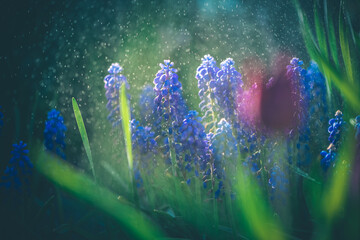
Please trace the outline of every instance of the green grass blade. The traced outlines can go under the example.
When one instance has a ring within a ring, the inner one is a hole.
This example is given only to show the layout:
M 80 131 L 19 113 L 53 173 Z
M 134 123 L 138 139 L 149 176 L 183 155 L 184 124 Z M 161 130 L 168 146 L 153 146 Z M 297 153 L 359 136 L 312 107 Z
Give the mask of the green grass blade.
M 344 81 L 346 78 L 337 68 L 330 63 L 327 59 L 320 55 L 317 55 L 315 61 L 316 61 L 324 67 L 324 71 L 327 71 L 329 74 L 333 83 L 340 91 L 345 98 L 345 99 L 349 101 L 349 102 L 355 110 L 359 111 L 360 109 L 360 103 L 359 99 L 358 88 L 352 84 L 348 81 Z
M 314 5 L 314 14 L 315 28 L 317 40 L 319 45 L 319 49 L 322 55 L 328 58 L 328 53 L 327 42 L 325 32 L 326 32 L 320 19 L 319 12 L 319 7 L 316 0 L 315 0 Z M 324 75 L 326 80 L 326 84 L 328 96 L 329 101 L 331 98 L 331 82 L 330 77 L 328 73 L 324 71 Z M 325 20 L 327 20 L 327 17 L 325 13 Z M 322 68 L 322 65 L 318 67 Z M 324 12 L 327 13 L 327 10 Z M 310 31 L 310 30 L 311 29 L 307 30 Z
M 328 38 L 330 50 L 331 55 L 336 67 L 339 68 L 338 50 L 337 47 L 335 32 L 335 28 L 333 22 L 333 21 L 330 17 L 329 21 L 328 36 Z
M 41 152 L 35 165 L 36 169 L 42 174 L 56 184 L 76 197 L 86 201 L 113 217 L 119 224 L 122 230 L 128 234 L 131 239 L 155 239 L 163 236 L 158 226 L 153 223 L 148 217 L 139 210 L 133 207 L 128 201 L 120 199 L 112 192 L 100 186 L 83 174 L 77 172 L 74 168 L 63 161 L 58 160 L 54 157 L 42 152 Z
M 347 136 L 346 141 L 344 141 L 339 153 L 337 156 L 337 160 L 336 164 L 335 169 L 333 169 L 331 178 L 322 198 L 322 203 L 324 214 L 327 220 L 330 221 L 343 209 L 346 198 L 346 194 L 348 190 L 349 180 L 350 180 L 349 167 L 347 166 L 352 166 L 352 162 L 354 158 L 356 150 L 355 142 L 353 140 L 354 132 L 350 130 Z
M 238 176 L 235 187 L 239 196 L 236 199 L 238 205 L 240 209 L 240 213 L 244 215 L 244 219 L 248 222 L 249 229 L 254 239 L 285 239 L 283 234 L 279 223 L 273 216 L 272 211 L 267 204 L 264 199 L 265 199 L 255 182 L 253 182 L 251 178 L 244 173 L 242 169 L 239 169 L 237 176 Z
M 344 21 L 344 17 L 342 13 L 342 7 L 340 8 L 339 19 L 339 37 L 340 45 L 342 56 L 344 63 L 347 76 L 348 80 L 352 83 L 354 83 L 353 73 L 351 59 L 350 53 L 349 44 L 347 33 L 347 29 L 345 26 Z
M 314 39 L 314 37 L 309 26 L 309 24 L 306 17 L 301 9 L 299 2 L 296 0 L 294 0 L 294 1 L 298 15 L 300 22 L 300 27 L 304 40 L 306 48 L 311 58 L 314 59 L 316 53 L 318 49 L 318 48 Z
M 128 103 L 126 93 L 126 87 L 123 83 L 120 89 L 119 99 L 120 107 L 120 113 L 122 121 L 122 125 L 123 129 L 126 148 L 127 157 L 129 168 L 132 172 L 133 166 L 133 159 L 131 141 L 131 131 L 130 120 L 131 120 L 129 104 Z
M 324 14 L 325 24 L 327 32 L 327 38 L 329 46 L 330 54 L 337 68 L 338 66 L 339 68 L 338 52 L 335 34 L 335 29 L 332 18 L 329 18 L 328 15 L 328 11 L 327 0 L 324 0 Z
M 72 102 L 74 113 L 79 131 L 81 136 L 82 140 L 90 165 L 93 176 L 96 182 L 96 177 L 95 172 L 92 155 L 88 138 L 84 123 L 78 104 L 74 97 L 72 98 Z
M 346 12 L 346 18 L 347 22 L 350 32 L 353 42 L 356 43 L 355 35 L 351 20 L 350 16 L 348 12 Z
M 323 72 L 326 80 L 327 95 L 329 102 L 331 99 L 331 85 L 330 78 L 329 74 L 325 72 L 323 67 L 319 61 L 318 62 L 317 58 L 320 54 L 320 50 L 316 42 L 311 30 L 310 25 L 307 18 L 301 9 L 299 2 L 295 0 L 294 1 L 299 18 L 300 22 L 300 26 L 304 41 L 307 50 L 309 54 L 311 59 L 315 60 L 317 63 L 321 72 Z M 317 33 L 316 33 L 320 38 L 321 32 L 320 27 L 319 28 L 318 26 Z M 324 44 L 323 42 L 323 49 L 326 44 L 326 40 Z M 320 25 L 320 20 L 318 20 L 319 24 L 319 27 Z M 327 51 L 327 47 L 326 47 L 326 51 Z
M 317 3 L 315 1 L 314 6 L 314 12 L 315 28 L 317 40 L 318 42 L 319 48 L 322 54 L 327 57 L 328 55 L 327 44 L 325 36 L 325 30 L 319 16 L 319 8 Z

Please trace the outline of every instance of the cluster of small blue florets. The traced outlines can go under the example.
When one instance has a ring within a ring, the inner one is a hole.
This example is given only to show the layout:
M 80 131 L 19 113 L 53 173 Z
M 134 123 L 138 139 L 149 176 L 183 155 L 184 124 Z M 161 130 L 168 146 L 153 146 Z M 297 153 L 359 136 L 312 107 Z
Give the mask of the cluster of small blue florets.
M 154 86 L 155 98 L 154 103 L 155 125 L 160 127 L 162 122 L 170 123 L 167 130 L 171 135 L 172 128 L 178 126 L 181 122 L 186 113 L 186 107 L 182 95 L 182 86 L 178 79 L 177 69 L 173 68 L 174 63 L 169 60 L 165 60 L 163 65 L 161 62 L 160 65 L 161 69 L 158 71 L 154 80 L 155 88 Z
M 183 153 L 184 159 L 183 161 L 179 162 L 180 169 L 190 172 L 194 170 L 195 177 L 199 177 L 200 174 L 204 175 L 209 174 L 205 172 L 208 167 L 209 160 L 208 149 L 208 144 L 204 126 L 200 123 L 201 119 L 197 115 L 199 114 L 195 111 L 189 111 L 179 129 L 179 133 L 177 136 L 178 147 L 179 153 Z M 187 177 L 187 183 L 190 184 L 191 178 Z M 185 172 L 183 171 L 184 176 L 187 176 Z M 206 184 L 203 185 L 206 187 Z
M 324 77 L 321 73 L 319 69 L 317 64 L 315 62 L 311 61 L 310 65 L 307 70 L 306 78 L 306 82 L 308 82 L 311 96 L 310 104 L 308 105 L 309 109 L 308 110 L 310 115 L 312 115 L 316 114 L 317 118 L 320 120 L 315 122 L 318 123 L 322 123 L 327 118 L 326 114 L 328 109 L 326 95 L 326 81 Z
M 157 143 L 154 138 L 154 132 L 152 132 L 150 127 L 144 127 L 139 124 L 139 122 L 134 119 L 131 122 L 132 144 L 133 148 L 135 152 L 134 159 L 135 160 L 134 165 L 134 175 L 137 187 L 141 187 L 143 183 L 143 178 L 142 180 L 140 169 L 145 169 L 149 173 L 156 164 L 155 159 L 155 155 L 157 152 Z
M 12 156 L 6 168 L 3 176 L 1 179 L 1 185 L 5 187 L 8 191 L 22 192 L 26 193 L 29 189 L 30 177 L 32 173 L 33 164 L 31 162 L 28 156 L 29 150 L 26 149 L 27 145 L 24 142 L 20 141 L 19 144 L 13 144 L 13 151 L 11 152 Z
M 209 55 L 205 55 L 202 59 L 202 63 L 197 69 L 196 77 L 198 81 L 199 95 L 201 101 L 199 105 L 201 109 L 201 111 L 205 113 L 203 119 L 206 126 L 210 128 L 210 131 L 213 131 L 217 121 L 216 116 L 217 112 L 219 112 L 219 109 L 215 95 L 216 81 L 217 77 L 217 73 L 219 70 L 213 57 Z
M 225 168 L 231 169 L 235 169 L 236 165 L 236 160 L 238 157 L 237 142 L 232 132 L 232 127 L 224 118 L 219 121 L 215 134 L 209 133 L 208 136 L 210 143 L 211 143 L 209 148 L 211 152 L 213 159 L 214 159 L 213 164 L 213 173 L 219 181 L 218 186 L 214 193 L 215 195 L 215 199 L 219 197 L 223 187 L 223 180 L 225 180 L 226 174 Z
M 106 90 L 106 97 L 108 101 L 107 105 L 106 106 L 107 108 L 110 112 L 108 116 L 108 120 L 112 123 L 114 127 L 118 125 L 121 121 L 120 117 L 119 96 L 119 90 L 122 84 L 126 84 L 126 86 L 129 90 L 129 86 L 128 84 L 125 76 L 120 73 L 124 70 L 123 69 L 118 63 L 113 63 L 109 68 L 108 70 L 109 74 L 104 79 L 105 86 L 104 84 L 104 86 Z
M 64 120 L 59 111 L 52 109 L 52 110 L 48 112 L 48 114 L 47 119 L 45 123 L 44 136 L 44 144 L 47 150 L 51 151 L 55 153 L 59 156 L 64 159 L 66 159 L 66 154 L 65 156 L 64 150 L 66 146 L 65 141 L 65 132 L 67 131 L 67 127 L 64 124 Z
M 233 119 L 236 114 L 236 97 L 238 93 L 242 91 L 243 81 L 242 83 L 241 75 L 235 68 L 233 59 L 229 58 L 221 63 L 221 69 L 217 73 L 217 78 L 215 90 L 215 94 L 218 101 L 219 105 L 223 111 L 226 119 L 232 123 L 236 120 Z
M 320 153 L 322 157 L 321 161 L 321 165 L 325 172 L 332 164 L 335 164 L 336 154 L 337 151 L 341 142 L 341 133 L 345 122 L 342 117 L 342 112 L 338 110 L 335 114 L 335 118 L 330 119 L 329 122 L 329 126 L 328 131 L 330 135 L 329 135 L 328 139 L 330 143 L 326 151 L 321 151 L 321 153 Z

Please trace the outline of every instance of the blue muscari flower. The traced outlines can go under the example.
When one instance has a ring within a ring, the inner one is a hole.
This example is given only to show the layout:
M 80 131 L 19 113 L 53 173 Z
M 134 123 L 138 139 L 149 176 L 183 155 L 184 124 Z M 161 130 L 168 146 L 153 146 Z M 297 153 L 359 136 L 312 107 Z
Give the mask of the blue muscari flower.
M 152 167 L 155 166 L 155 156 L 157 147 L 157 143 L 154 138 L 154 132 L 152 132 L 150 127 L 144 127 L 139 125 L 139 122 L 134 119 L 131 122 L 132 144 L 134 151 L 134 175 L 137 187 L 139 188 L 142 187 L 143 179 L 142 180 L 140 169 L 143 169 L 149 173 L 152 171 Z
M 303 62 L 297 58 L 293 58 L 290 62 L 290 65 L 287 66 L 287 76 L 291 82 L 293 94 L 299 96 L 299 103 L 293 103 L 297 104 L 296 113 L 298 124 L 296 128 L 291 130 L 289 134 L 289 140 L 296 140 L 296 150 L 289 147 L 291 145 L 291 141 L 288 141 L 288 160 L 291 165 L 293 162 L 294 155 L 296 155 L 296 164 L 299 166 L 305 166 L 309 164 L 311 160 L 310 149 L 309 145 L 310 143 L 310 118 L 312 115 L 309 111 L 310 106 L 312 98 L 312 90 L 313 84 L 311 84 L 313 81 L 312 77 L 303 67 Z
M 1 130 L 3 126 L 3 114 L 0 110 L 0 133 L 1 135 Z M 1 107 L 0 105 L 0 109 L 1 111 Z
M 315 62 L 311 61 L 310 65 L 307 70 L 306 76 L 306 80 L 304 80 L 308 83 L 310 91 L 310 97 L 309 110 L 308 108 L 309 113 L 313 116 L 315 115 L 318 120 L 320 120 L 316 122 L 323 123 L 327 118 L 326 114 L 328 109 L 326 95 L 326 80 L 320 71 L 317 64 Z
M 328 139 L 330 143 L 326 151 L 324 150 L 320 153 L 322 157 L 321 161 L 321 165 L 324 171 L 325 171 L 332 165 L 330 164 L 335 164 L 337 149 L 339 148 L 341 141 L 341 132 L 345 123 L 345 122 L 342 117 L 342 112 L 338 110 L 335 114 L 335 118 L 330 119 L 329 122 L 329 126 L 328 131 L 330 135 L 329 135 Z
M 146 85 L 143 89 L 141 94 L 140 96 L 139 103 L 140 111 L 141 123 L 146 125 L 148 124 L 152 124 L 153 122 L 154 121 L 152 112 L 154 108 L 154 102 L 155 94 L 152 86 L 150 85 Z
M 108 120 L 113 124 L 113 127 L 117 126 L 120 122 L 121 121 L 120 117 L 119 98 L 119 90 L 122 84 L 126 84 L 126 88 L 129 89 L 129 85 L 128 85 L 126 77 L 123 75 L 121 73 L 123 69 L 118 63 L 113 63 L 109 68 L 108 70 L 109 74 L 104 79 L 105 86 L 104 84 L 104 86 L 106 90 L 106 97 L 108 101 L 107 105 L 106 106 L 107 108 L 110 112 L 108 116 Z
M 55 153 L 59 156 L 64 159 L 66 159 L 66 157 L 64 151 L 66 145 L 65 142 L 65 132 L 67 131 L 67 127 L 64 124 L 64 120 L 59 111 L 53 109 L 48 112 L 47 120 L 45 121 L 44 138 L 45 138 L 44 143 L 46 149 Z
M 355 120 L 355 126 L 354 126 L 356 131 L 355 136 L 356 140 L 360 142 L 360 115 L 356 117 Z
M 29 183 L 32 172 L 33 165 L 30 160 L 28 156 L 29 150 L 26 149 L 27 145 L 20 140 L 19 144 L 13 144 L 12 158 L 10 160 L 1 179 L 1 186 L 4 186 L 6 190 L 18 192 L 24 192 L 28 191 Z
M 182 85 L 178 80 L 177 69 L 172 68 L 173 64 L 170 60 L 165 60 L 164 64 L 160 63 L 161 69 L 158 71 L 154 80 L 155 87 L 154 88 L 155 95 L 154 104 L 154 122 L 156 134 L 162 137 L 160 141 L 164 143 L 161 147 L 165 156 L 165 162 L 171 165 L 170 148 L 175 149 L 176 155 L 176 160 L 179 161 L 178 152 L 179 154 L 179 144 L 176 142 L 178 138 L 176 137 L 178 133 L 180 125 L 186 114 L 187 108 L 182 96 Z
M 237 72 L 234 66 L 234 62 L 230 57 L 221 63 L 221 69 L 217 73 L 216 85 L 215 90 L 215 95 L 218 101 L 219 105 L 223 111 L 224 116 L 227 120 L 233 124 L 235 121 L 234 117 L 236 112 L 236 97 L 238 93 L 242 90 L 243 83 L 241 77 L 241 73 Z
M 169 60 L 164 60 L 164 64 L 160 63 L 161 70 L 158 71 L 154 80 L 155 88 L 154 86 L 155 98 L 154 103 L 155 125 L 160 127 L 163 120 L 168 123 L 171 121 L 169 126 L 166 127 L 171 128 L 175 126 L 179 126 L 184 117 L 186 113 L 186 107 L 182 95 L 182 85 L 178 80 L 177 69 L 171 67 L 175 64 Z M 170 131 L 172 129 L 167 129 Z
M 179 153 L 183 153 L 183 161 L 179 161 L 179 168 L 182 170 L 184 177 L 188 174 L 186 173 L 193 170 L 195 177 L 203 176 L 203 180 L 207 176 L 209 172 L 207 172 L 209 161 L 209 148 L 204 126 L 200 123 L 201 119 L 197 115 L 199 114 L 195 111 L 189 111 L 184 120 L 183 119 L 183 123 L 179 129 L 179 133 L 177 136 L 177 141 L 179 144 Z M 190 183 L 190 176 L 188 179 L 188 183 Z
M 215 93 L 217 73 L 219 70 L 213 57 L 209 55 L 205 55 L 202 59 L 202 63 L 197 69 L 196 77 L 198 81 L 199 95 L 201 101 L 199 105 L 201 109 L 204 113 L 203 119 L 207 125 L 211 127 L 213 131 L 216 127 L 217 118 L 216 120 L 216 114 L 219 110 L 216 97 L 215 98 Z
M 236 161 L 238 152 L 237 147 L 237 142 L 233 134 L 232 128 L 230 124 L 223 118 L 218 122 L 216 132 L 213 134 L 209 132 L 208 137 L 210 144 L 209 148 L 211 152 L 213 160 L 213 164 L 211 166 L 213 169 L 213 173 L 219 181 L 217 190 L 215 190 L 215 198 L 218 198 L 223 188 L 223 182 L 227 176 L 226 168 L 228 172 L 236 168 Z M 230 177 L 232 173 L 228 173 Z

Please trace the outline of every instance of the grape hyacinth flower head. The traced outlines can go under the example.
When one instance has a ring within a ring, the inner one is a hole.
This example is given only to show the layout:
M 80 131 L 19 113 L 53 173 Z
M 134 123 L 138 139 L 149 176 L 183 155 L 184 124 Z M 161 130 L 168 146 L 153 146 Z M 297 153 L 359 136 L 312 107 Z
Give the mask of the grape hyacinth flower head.
M 290 65 L 287 65 L 287 76 L 290 81 L 291 85 L 292 95 L 292 100 L 294 104 L 300 106 L 294 110 L 296 110 L 296 116 L 300 122 L 301 121 L 302 121 L 308 117 L 304 116 L 307 111 L 307 104 L 309 100 L 310 94 L 309 82 L 305 79 L 306 74 L 306 70 L 302 68 L 303 64 L 303 61 L 302 61 L 297 58 L 293 58 L 290 62 Z
M 219 109 L 215 95 L 216 81 L 216 75 L 219 70 L 213 57 L 209 55 L 205 55 L 202 59 L 202 64 L 197 68 L 196 79 L 198 80 L 199 96 L 201 100 L 199 105 L 201 109 L 204 113 L 203 121 L 206 127 L 209 126 L 212 133 L 215 129 L 217 120 L 216 117 L 216 112 L 219 112 Z
M 66 146 L 65 141 L 65 132 L 67 131 L 67 127 L 64 124 L 64 120 L 59 111 L 53 109 L 48 112 L 48 114 L 47 119 L 45 123 L 44 135 L 45 141 L 44 139 L 44 144 L 47 150 L 51 151 L 55 153 L 59 156 L 64 159 L 66 159 L 65 155 L 64 150 Z
M 329 122 L 329 127 L 328 129 L 329 135 L 328 139 L 330 143 L 326 151 L 321 151 L 321 153 L 320 153 L 322 157 L 321 161 L 321 165 L 324 171 L 328 171 L 326 170 L 333 164 L 334 166 L 336 158 L 337 152 L 337 151 L 341 143 L 341 133 L 344 126 L 345 122 L 342 117 L 342 112 L 338 110 L 335 114 L 335 118 L 330 119 Z
M 106 99 L 107 97 L 108 102 L 106 106 L 107 108 L 110 112 L 108 116 L 108 120 L 113 124 L 113 127 L 117 126 L 120 122 L 121 121 L 120 117 L 119 100 L 119 90 L 122 84 L 125 84 L 126 88 L 129 89 L 129 85 L 128 85 L 126 77 L 120 73 L 124 70 L 123 69 L 118 63 L 114 63 L 108 68 L 109 75 L 107 75 L 104 79 L 106 94 Z
M 222 161 L 222 159 L 227 159 L 236 158 L 237 152 L 237 143 L 235 138 L 233 135 L 232 128 L 230 124 L 225 120 L 227 119 L 222 118 L 219 122 L 217 126 L 217 129 L 215 133 L 212 137 L 212 141 L 211 148 L 213 155 L 216 161 Z
M 154 138 L 154 132 L 152 132 L 150 127 L 146 127 L 140 126 L 139 122 L 134 119 L 131 122 L 132 144 L 134 151 L 134 175 L 137 187 L 139 188 L 143 186 L 143 180 L 141 174 L 141 169 L 147 172 L 147 174 L 151 174 L 151 172 L 156 164 L 155 154 L 157 153 L 157 143 Z
M 198 177 L 200 172 L 206 175 L 205 171 L 208 166 L 209 161 L 208 148 L 208 144 L 204 126 L 200 123 L 201 119 L 196 111 L 189 111 L 184 120 L 179 130 L 178 141 L 181 145 L 181 153 L 185 154 L 183 166 L 189 173 L 194 167 L 195 171 L 195 176 Z M 190 183 L 189 178 L 188 181 Z
M 231 160 L 236 159 L 238 155 L 237 142 L 232 132 L 232 128 L 230 124 L 225 120 L 227 119 L 222 118 L 217 125 L 217 128 L 215 134 L 209 134 L 208 137 L 210 142 L 210 146 L 209 148 L 212 154 L 214 161 L 213 163 L 214 175 L 220 180 L 218 186 L 217 190 L 215 192 L 215 198 L 217 199 L 222 191 L 223 187 L 223 182 L 228 174 L 230 177 L 231 175 L 230 171 L 235 169 L 235 165 L 234 165 L 236 161 Z
M 155 87 L 154 88 L 155 95 L 154 106 L 154 112 L 156 116 L 155 125 L 160 126 L 163 119 L 167 122 L 171 122 L 169 128 L 171 128 L 180 124 L 183 118 L 186 113 L 186 107 L 184 101 L 182 97 L 182 86 L 178 79 L 177 70 L 173 68 L 174 63 L 169 60 L 165 60 L 163 65 L 161 62 L 160 65 L 161 69 L 158 71 L 154 80 Z
M 287 74 L 290 79 L 297 79 L 300 77 L 305 75 L 306 74 L 306 70 L 302 68 L 303 64 L 303 61 L 298 58 L 294 58 L 290 60 L 290 65 L 287 66 Z
M 310 91 L 309 90 L 310 95 L 307 109 L 309 122 L 310 122 L 309 127 L 313 130 L 323 129 L 327 123 L 328 118 L 327 89 L 326 84 L 326 80 L 319 70 L 318 66 L 315 62 L 311 61 L 310 65 L 307 70 L 307 73 L 305 78 L 308 83 Z M 319 142 L 319 144 L 324 144 L 325 138 L 320 134 L 316 131 L 312 131 L 311 134 L 315 140 L 315 143 Z
M 221 69 L 217 73 L 216 89 L 215 94 L 219 104 L 222 109 L 223 109 L 225 118 L 231 122 L 235 121 L 233 118 L 236 110 L 236 102 L 235 102 L 237 94 L 241 92 L 243 84 L 240 73 L 235 70 L 233 59 L 229 58 L 221 63 Z
M 29 186 L 30 177 L 32 173 L 33 164 L 31 162 L 28 156 L 29 151 L 26 149 L 27 145 L 20 140 L 19 144 L 13 144 L 12 158 L 10 159 L 9 163 L 6 168 L 1 180 L 1 186 L 4 186 L 7 190 L 19 192 L 27 191 Z

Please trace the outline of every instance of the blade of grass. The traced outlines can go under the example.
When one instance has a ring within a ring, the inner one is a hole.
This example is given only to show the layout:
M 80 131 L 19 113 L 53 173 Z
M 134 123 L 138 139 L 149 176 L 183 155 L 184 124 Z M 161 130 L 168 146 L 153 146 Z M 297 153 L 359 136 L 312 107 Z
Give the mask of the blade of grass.
M 251 178 L 245 174 L 241 168 L 239 168 L 237 176 L 238 176 L 238 180 L 236 183 L 235 187 L 239 196 L 236 200 L 238 205 L 240 208 L 240 213 L 244 215 L 244 217 L 248 223 L 248 227 L 254 239 L 284 239 L 284 236 L 282 232 L 279 224 L 273 217 L 272 211 L 270 209 L 267 205 L 257 185 L 253 182 Z
M 139 210 L 135 208 L 126 201 L 117 198 L 117 195 L 102 187 L 101 187 L 85 175 L 78 172 L 71 166 L 65 162 L 57 159 L 53 156 L 48 155 L 44 152 L 41 152 L 37 158 L 38 160 L 35 165 L 36 169 L 47 178 L 75 196 L 88 202 L 113 217 L 124 231 L 132 236 L 129 238 L 142 239 L 154 239 L 163 235 L 159 227 L 152 222 L 148 217 Z
M 124 135 L 126 149 L 127 157 L 129 168 L 132 172 L 133 166 L 133 159 L 131 142 L 131 138 L 130 113 L 130 109 L 127 100 L 125 83 L 124 85 L 123 83 L 120 89 L 119 99 L 120 107 L 120 116 L 122 120 L 122 124 Z
M 316 36 L 320 51 L 324 56 L 328 57 L 328 53 L 326 40 L 325 36 L 325 30 L 319 16 L 319 7 L 316 1 L 314 3 L 314 12 L 315 28 Z
M 339 15 L 339 35 L 340 47 L 344 63 L 347 76 L 348 80 L 352 83 L 354 83 L 352 66 L 350 53 L 348 37 L 347 36 L 347 28 L 345 28 L 344 19 L 344 17 L 342 13 L 343 9 L 342 7 L 343 5 L 342 0 L 341 3 Z
M 344 75 L 334 66 L 326 59 L 323 56 L 319 55 L 315 58 L 315 61 L 322 65 L 324 68 L 324 70 L 328 72 L 331 77 L 331 79 L 335 85 L 340 91 L 342 94 L 349 102 L 355 110 L 359 111 L 360 109 L 360 104 L 358 92 L 358 88 L 352 84 L 348 81 L 345 81 L 342 79 L 346 79 L 346 76 L 342 76 Z
M 348 166 L 352 166 L 352 161 L 354 157 L 355 149 L 355 145 L 353 140 L 354 132 L 350 131 L 347 135 L 347 141 L 344 142 L 342 147 L 338 155 L 337 162 L 333 170 L 332 175 L 330 179 L 330 183 L 323 196 L 322 201 L 323 199 L 324 214 L 328 221 L 331 221 L 334 216 L 343 208 L 347 190 L 348 190 L 348 184 L 350 176 Z
M 324 33 L 326 32 L 321 22 L 319 15 L 319 7 L 317 3 L 317 1 L 315 1 L 314 4 L 314 12 L 315 28 L 317 40 L 319 45 L 319 49 L 322 55 L 324 55 L 327 59 L 328 57 L 328 52 L 326 38 Z M 326 72 L 324 72 L 324 74 L 326 81 L 326 85 L 329 101 L 331 98 L 331 82 L 329 74 Z M 322 68 L 322 66 L 319 67 Z
M 329 45 L 330 47 L 330 51 L 331 55 L 336 67 L 339 68 L 339 65 L 338 52 L 336 40 L 335 33 L 335 28 L 333 22 L 333 21 L 330 17 L 329 21 L 328 38 Z
M 130 109 L 128 101 L 127 102 L 126 88 L 125 84 L 122 84 L 119 90 L 119 97 L 120 117 L 122 120 L 122 126 L 124 135 L 125 145 L 126 152 L 127 156 L 129 170 L 130 184 L 130 188 L 132 191 L 133 199 L 137 207 L 138 205 L 139 207 L 139 201 L 137 193 L 137 189 L 134 172 L 133 169 L 133 156 L 132 152 L 131 131 L 131 126 L 130 119 L 131 121 Z
M 77 102 L 73 96 L 72 101 L 72 102 L 74 113 L 79 131 L 81 136 L 82 140 L 90 165 L 93 176 L 95 181 L 96 181 L 96 178 L 94 166 L 92 156 L 89 142 L 86 130 L 82 116 L 78 105 Z
M 328 34 L 327 35 L 327 39 L 329 44 L 329 48 L 332 59 L 337 67 L 339 68 L 339 64 L 336 39 L 335 34 L 335 29 L 332 18 L 328 18 L 328 13 L 327 0 L 324 0 L 324 16 L 326 29 Z
M 331 100 L 331 84 L 329 74 L 325 72 L 323 67 L 319 61 L 317 61 L 317 57 L 319 54 L 320 50 L 312 33 L 309 22 L 301 9 L 299 2 L 296 0 L 294 0 L 295 5 L 298 15 L 300 22 L 300 27 L 303 37 L 307 51 L 309 54 L 311 59 L 315 60 L 317 63 L 321 72 L 324 73 L 325 78 L 326 80 L 327 96 L 329 103 Z M 317 35 L 321 35 L 321 33 L 317 33 Z

